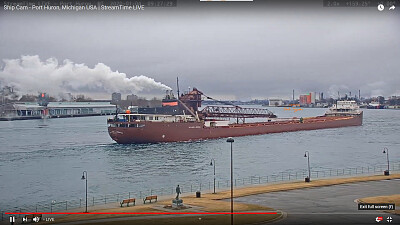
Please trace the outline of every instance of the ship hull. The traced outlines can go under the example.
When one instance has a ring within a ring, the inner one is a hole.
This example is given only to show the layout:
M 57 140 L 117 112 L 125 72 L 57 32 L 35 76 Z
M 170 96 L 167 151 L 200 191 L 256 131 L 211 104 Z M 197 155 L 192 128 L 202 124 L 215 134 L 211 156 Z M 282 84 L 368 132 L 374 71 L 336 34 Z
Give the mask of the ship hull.
M 124 144 L 133 143 L 150 143 L 191 141 L 222 138 L 252 135 L 257 135 L 273 133 L 290 132 L 306 130 L 310 130 L 345 127 L 352 126 L 358 126 L 362 125 L 363 114 L 359 114 L 361 115 L 344 117 L 325 117 L 327 116 L 308 118 L 304 119 L 303 123 L 296 121 L 289 121 L 257 123 L 237 124 L 221 127 L 205 127 L 202 122 L 177 122 L 173 123 L 167 122 L 140 122 L 141 127 L 117 127 L 109 126 L 108 130 L 111 138 L 118 143 Z

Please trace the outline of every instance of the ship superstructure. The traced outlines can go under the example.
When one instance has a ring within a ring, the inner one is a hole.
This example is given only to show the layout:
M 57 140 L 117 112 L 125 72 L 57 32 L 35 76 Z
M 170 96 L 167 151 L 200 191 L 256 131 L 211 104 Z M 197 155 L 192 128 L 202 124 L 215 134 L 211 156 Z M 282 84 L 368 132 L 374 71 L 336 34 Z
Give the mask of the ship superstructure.
M 344 101 L 339 101 L 331 107 L 329 109 L 325 114 L 327 116 L 357 116 L 361 114 L 362 114 L 362 112 L 356 102 L 357 101 L 351 100 L 346 100 Z

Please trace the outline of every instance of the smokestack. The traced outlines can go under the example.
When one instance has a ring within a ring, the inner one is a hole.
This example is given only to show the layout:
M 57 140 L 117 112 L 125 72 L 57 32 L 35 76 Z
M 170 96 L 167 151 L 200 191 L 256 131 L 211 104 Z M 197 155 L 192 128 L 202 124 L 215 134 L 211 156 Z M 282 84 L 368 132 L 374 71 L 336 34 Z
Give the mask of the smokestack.
M 360 89 L 359 92 L 358 98 L 361 100 Z
M 178 99 L 180 95 L 179 88 L 179 79 L 177 76 L 177 91 Z
M 292 95 L 292 99 L 294 103 L 294 90 L 293 88 Z

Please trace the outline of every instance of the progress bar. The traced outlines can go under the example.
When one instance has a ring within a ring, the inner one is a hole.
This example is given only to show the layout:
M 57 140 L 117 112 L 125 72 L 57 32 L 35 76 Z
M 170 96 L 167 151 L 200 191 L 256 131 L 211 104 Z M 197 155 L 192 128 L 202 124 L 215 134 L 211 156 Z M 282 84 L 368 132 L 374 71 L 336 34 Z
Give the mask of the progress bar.
M 207 2 L 211 1 L 216 2 L 253 2 L 253 0 L 201 0 L 199 1 Z
M 181 215 L 179 214 L 186 215 L 190 214 L 195 215 L 216 215 L 221 214 L 225 215 L 228 214 L 228 215 L 232 214 L 236 215 L 237 214 L 278 214 L 278 212 L 232 212 L 234 213 L 228 212 L 86 212 L 35 212 L 5 212 L 5 214 L 12 215 L 38 214 L 61 215 L 94 215 L 115 214 L 131 214 L 144 215 L 148 214 L 155 215 Z

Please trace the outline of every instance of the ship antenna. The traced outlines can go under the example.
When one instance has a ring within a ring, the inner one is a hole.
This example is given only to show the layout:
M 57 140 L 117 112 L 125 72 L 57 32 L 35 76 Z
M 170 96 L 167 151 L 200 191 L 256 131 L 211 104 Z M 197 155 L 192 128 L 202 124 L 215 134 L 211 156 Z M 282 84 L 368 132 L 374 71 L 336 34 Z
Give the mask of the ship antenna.
M 179 89 L 179 79 L 177 76 L 177 89 L 178 99 L 180 94 Z

